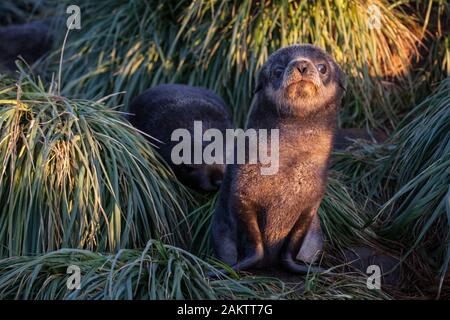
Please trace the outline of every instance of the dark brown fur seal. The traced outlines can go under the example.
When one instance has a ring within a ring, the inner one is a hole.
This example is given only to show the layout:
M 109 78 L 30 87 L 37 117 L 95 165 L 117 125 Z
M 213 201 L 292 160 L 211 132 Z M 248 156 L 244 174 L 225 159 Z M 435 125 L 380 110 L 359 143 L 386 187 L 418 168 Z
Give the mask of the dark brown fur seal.
M 332 147 L 337 119 L 337 113 L 344 91 L 344 74 L 330 56 L 320 49 L 311 45 L 293 45 L 279 50 L 272 54 L 259 73 L 257 83 L 255 104 L 249 118 L 248 128 L 261 129 L 279 129 L 279 172 L 273 175 L 261 175 L 260 170 L 261 164 L 228 164 L 212 224 L 212 235 L 213 245 L 217 258 L 230 265 L 236 270 L 281 265 L 291 271 L 304 273 L 309 270 L 308 266 L 297 262 L 295 258 L 302 247 L 304 238 L 312 237 L 317 240 L 317 228 L 320 228 L 317 211 L 323 196 L 326 182 L 328 159 Z M 304 250 L 311 253 L 315 250 Z
M 147 90 L 135 98 L 132 102 L 129 109 L 130 114 L 129 119 L 134 126 L 159 141 L 149 138 L 151 142 L 159 147 L 159 152 L 167 163 L 171 166 L 179 180 L 192 188 L 207 191 L 215 190 L 220 186 L 225 168 L 225 164 L 184 164 L 176 165 L 171 160 L 171 150 L 178 142 L 170 140 L 174 130 L 182 128 L 187 129 L 192 133 L 194 129 L 194 121 L 202 121 L 203 129 L 215 128 L 224 133 L 227 128 L 233 128 L 230 112 L 224 101 L 217 95 L 209 89 L 179 84 L 162 84 Z

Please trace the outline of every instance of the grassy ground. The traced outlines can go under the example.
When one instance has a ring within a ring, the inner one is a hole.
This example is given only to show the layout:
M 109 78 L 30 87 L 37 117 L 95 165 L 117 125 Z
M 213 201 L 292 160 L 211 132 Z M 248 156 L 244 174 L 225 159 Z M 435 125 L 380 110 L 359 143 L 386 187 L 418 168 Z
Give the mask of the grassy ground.
M 424 2 L 375 1 L 383 14 L 381 30 L 366 30 L 367 5 L 365 1 L 336 1 L 266 3 L 250 1 L 179 2 L 176 7 L 153 1 L 69 1 L 80 4 L 83 14 L 81 31 L 70 32 L 64 55 L 61 87 L 45 73 L 43 82 L 34 76 L 0 77 L 0 158 L 2 173 L 0 180 L 0 298 L 82 299 L 217 298 L 366 299 L 418 298 L 450 298 L 448 269 L 450 254 L 450 56 L 448 35 L 442 22 L 449 16 L 446 1 Z M 182 82 L 209 87 L 223 95 L 232 108 L 236 122 L 242 124 L 250 107 L 255 73 L 272 51 L 281 46 L 299 42 L 319 44 L 332 53 L 349 75 L 349 85 L 340 119 L 341 126 L 379 128 L 389 133 L 389 140 L 379 145 L 358 141 L 348 150 L 333 154 L 327 190 L 319 212 L 327 240 L 321 264 L 330 271 L 321 275 L 291 276 L 275 270 L 263 273 L 222 276 L 215 280 L 206 278 L 205 273 L 216 273 L 220 264 L 210 258 L 209 227 L 216 194 L 197 194 L 181 186 L 150 144 L 121 116 L 130 98 L 149 86 L 163 82 Z M 342 267 L 345 249 L 362 246 L 398 257 L 401 264 L 399 286 L 384 286 L 381 291 L 369 290 L 366 285 L 367 274 Z M 68 265 L 79 265 L 82 271 L 82 291 L 69 291 L 65 285 Z M 49 71 L 58 71 L 61 42 L 56 42 L 56 52 L 45 62 Z M 54 9 L 52 0 L 43 2 Z

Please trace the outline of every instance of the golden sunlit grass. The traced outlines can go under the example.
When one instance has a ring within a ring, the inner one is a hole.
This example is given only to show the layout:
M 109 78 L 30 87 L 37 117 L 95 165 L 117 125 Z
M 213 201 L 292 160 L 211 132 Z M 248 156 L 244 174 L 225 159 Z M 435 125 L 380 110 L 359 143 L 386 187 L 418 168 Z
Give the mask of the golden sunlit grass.
M 343 67 L 349 76 L 349 88 L 341 119 L 343 124 L 393 127 L 403 113 L 415 99 L 403 92 L 413 92 L 415 83 L 409 78 L 409 67 L 416 54 L 422 32 L 414 17 L 403 12 L 403 6 L 391 4 L 385 0 L 363 1 L 280 1 L 276 2 L 243 0 L 245 1 L 179 1 L 176 6 L 156 1 L 107 1 L 78 1 L 83 14 L 83 28 L 70 34 L 66 51 L 64 91 L 68 93 L 90 98 L 104 96 L 114 92 L 126 91 L 126 96 L 113 98 L 110 103 L 125 102 L 125 108 L 130 99 L 152 85 L 168 82 L 180 82 L 208 87 L 222 95 L 232 106 L 237 123 L 243 124 L 253 96 L 255 75 L 270 53 L 283 46 L 298 43 L 310 43 L 318 45 L 330 52 Z M 380 12 L 380 28 L 368 29 L 369 4 L 375 4 Z
M 166 243 L 187 244 L 189 234 L 174 227 L 183 223 L 190 196 L 178 183 L 147 142 L 118 112 L 94 101 L 70 100 L 46 91 L 43 85 L 27 78 L 19 82 L 1 78 L 0 101 L 0 159 L 1 163 L 0 190 L 0 204 L 2 211 L 0 218 L 0 256 L 45 252 L 63 247 L 83 248 L 112 251 L 125 247 L 143 246 L 149 238 L 162 238 Z

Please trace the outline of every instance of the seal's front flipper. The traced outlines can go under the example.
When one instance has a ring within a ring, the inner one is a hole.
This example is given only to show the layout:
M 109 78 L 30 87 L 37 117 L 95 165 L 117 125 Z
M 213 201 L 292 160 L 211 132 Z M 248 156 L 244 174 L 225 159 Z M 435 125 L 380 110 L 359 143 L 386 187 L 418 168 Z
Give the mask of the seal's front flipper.
M 315 214 L 312 220 L 309 228 L 303 240 L 299 251 L 296 257 L 296 259 L 306 263 L 310 264 L 314 263 L 317 258 L 323 250 L 324 238 L 322 230 L 320 224 L 320 220 L 318 214 Z
M 221 194 L 217 202 L 211 225 L 211 239 L 215 257 L 221 261 L 229 265 L 234 265 L 238 259 L 238 251 L 237 244 L 238 246 L 237 231 L 237 222 L 233 215 L 230 213 L 226 198 Z

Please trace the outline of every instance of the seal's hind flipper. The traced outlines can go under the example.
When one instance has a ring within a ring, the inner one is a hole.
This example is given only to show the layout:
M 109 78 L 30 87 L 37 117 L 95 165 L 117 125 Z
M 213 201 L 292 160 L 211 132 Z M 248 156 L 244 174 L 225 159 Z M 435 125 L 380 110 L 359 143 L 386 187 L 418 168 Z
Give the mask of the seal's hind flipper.
M 323 244 L 322 235 L 320 227 L 320 221 L 318 217 L 317 212 L 320 202 L 307 209 L 300 215 L 298 220 L 291 231 L 289 236 L 287 239 L 283 249 L 280 264 L 289 271 L 296 273 L 321 273 L 325 271 L 323 268 L 307 265 L 313 262 L 317 249 L 321 249 Z M 293 258 L 299 255 L 301 253 L 302 261 L 308 264 L 302 264 L 301 261 L 298 262 Z
M 317 258 L 323 249 L 324 238 L 322 230 L 320 225 L 320 221 L 319 216 L 315 214 L 312 221 L 310 226 L 303 240 L 299 251 L 296 257 L 296 259 L 309 264 L 314 263 Z
M 307 274 L 308 273 L 325 273 L 326 269 L 316 266 L 312 266 L 298 263 L 291 257 L 293 256 L 286 255 L 281 261 L 282 266 L 286 268 L 287 270 L 292 272 L 295 273 Z

